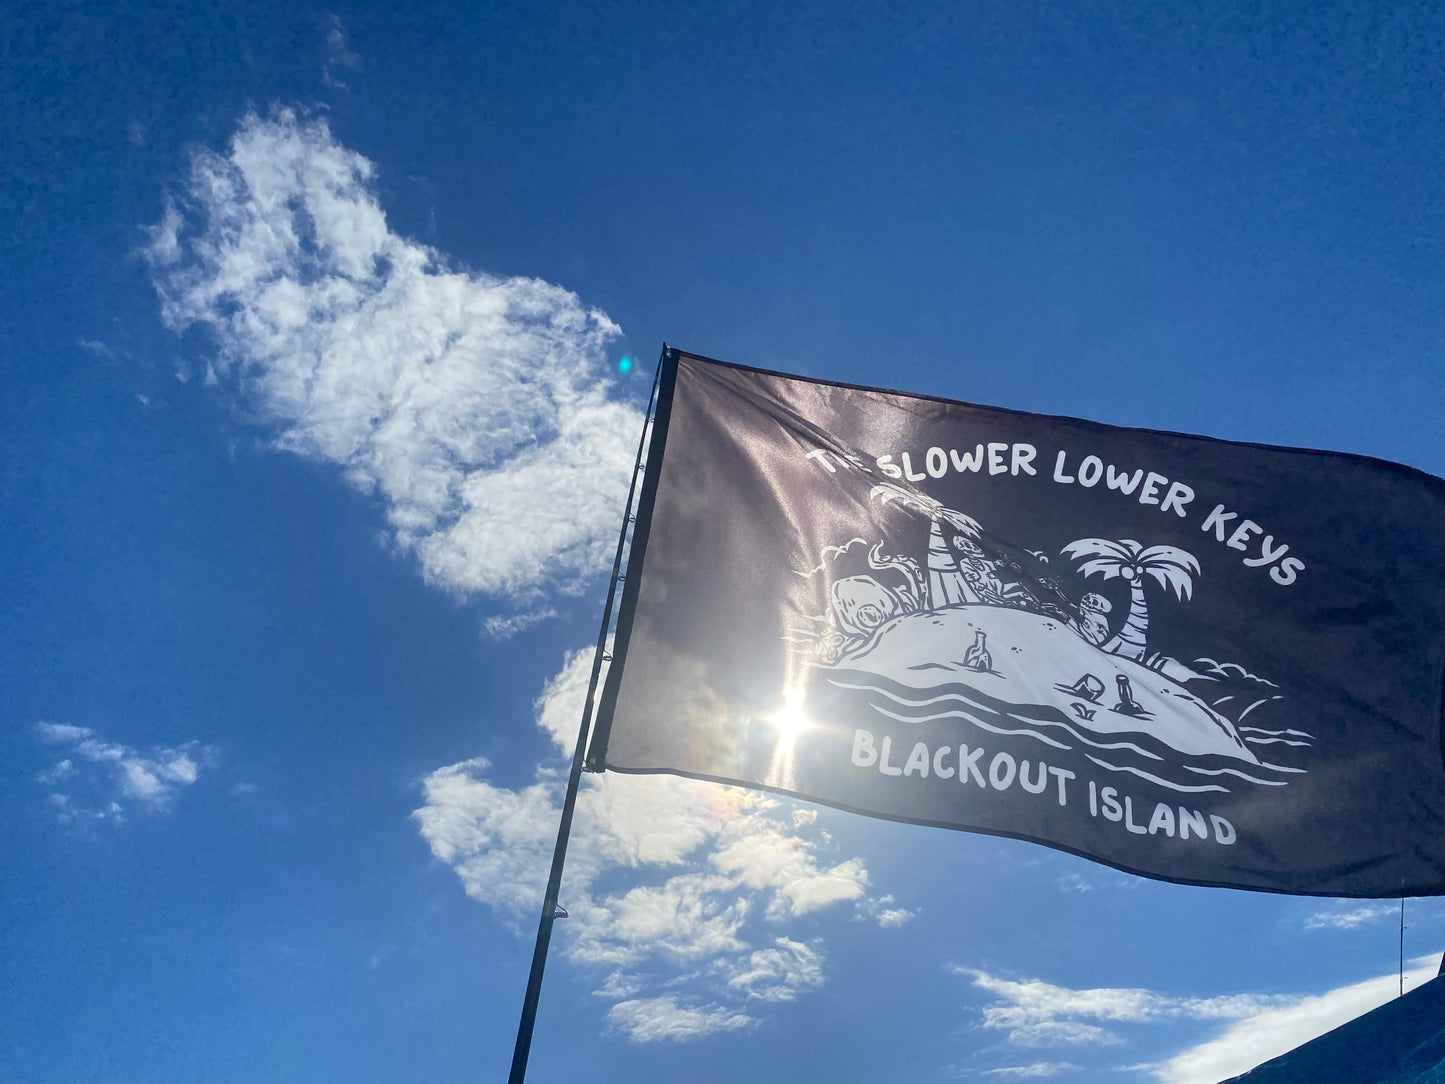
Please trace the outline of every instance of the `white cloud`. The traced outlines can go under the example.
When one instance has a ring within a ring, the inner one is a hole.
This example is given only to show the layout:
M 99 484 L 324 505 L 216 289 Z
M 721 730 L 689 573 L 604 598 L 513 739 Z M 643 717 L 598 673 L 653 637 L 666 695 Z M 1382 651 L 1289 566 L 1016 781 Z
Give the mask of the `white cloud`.
M 900 926 L 916 916 L 916 912 L 901 908 L 886 908 L 877 913 L 877 923 L 884 928 Z
M 76 746 L 76 752 L 88 760 L 99 762 L 117 762 L 123 760 L 127 753 L 127 748 L 121 745 L 91 738 L 87 738 Z
M 826 869 L 817 863 L 815 843 L 800 838 L 780 847 L 780 835 L 788 829 L 773 800 L 748 792 L 675 777 L 585 776 L 569 848 L 563 900 L 571 916 L 558 944 L 575 963 L 617 966 L 705 959 L 726 961 L 730 976 L 743 973 L 737 960 L 751 960 L 752 949 L 741 931 L 756 895 L 767 901 L 764 909 L 774 921 L 862 893 L 867 872 L 856 858 Z M 454 869 L 468 894 L 513 918 L 520 930 L 540 904 L 560 810 L 561 781 L 553 776 L 517 790 L 496 786 L 485 778 L 489 763 L 478 758 L 432 772 L 423 783 L 426 804 L 412 815 L 436 857 Z M 596 883 L 604 871 L 634 869 L 647 882 L 598 893 Z M 753 844 L 763 855 L 787 854 L 788 861 L 735 865 Z M 720 848 L 730 859 L 720 865 L 712 861 Z
M 783 937 L 775 939 L 775 947 L 753 952 L 741 969 L 728 980 L 729 985 L 744 991 L 752 998 L 777 1002 L 794 1000 L 800 990 L 821 986 L 824 981 L 822 967 L 823 958 L 820 949 Z
M 34 728 L 35 737 L 46 745 L 69 744 L 71 753 L 35 776 L 36 782 L 47 788 L 66 787 L 65 791 L 51 789 L 47 800 L 63 823 L 102 820 L 122 821 L 127 810 L 137 807 L 151 812 L 167 809 L 180 788 L 194 784 L 200 776 L 200 762 L 214 758 L 214 751 L 194 741 L 172 748 L 155 747 L 145 753 L 129 746 L 101 739 L 92 729 L 65 724 L 37 723 Z
M 1349 930 L 1365 924 L 1373 923 L 1398 914 L 1397 904 L 1353 904 L 1346 907 L 1316 912 L 1306 920 L 1305 929 L 1311 931 L 1326 929 Z
M 697 1038 L 718 1032 L 746 1027 L 752 1020 L 746 1014 L 716 1006 L 688 1008 L 679 1005 L 673 996 L 666 996 L 649 999 L 624 1001 L 614 1005 L 608 1014 L 609 1023 L 635 1041 L 644 1042 Z
M 773 887 L 776 891 L 769 909 L 769 917 L 780 918 L 784 912 L 796 916 L 846 900 L 856 899 L 863 895 L 868 879 L 866 870 L 859 859 L 849 859 L 829 869 L 820 869 L 815 863 L 811 844 L 779 823 L 766 824 L 754 823 L 742 834 L 713 854 L 709 860 L 719 870 L 733 875 L 745 885 L 755 889 Z
M 550 608 L 545 608 L 539 610 L 510 616 L 494 615 L 488 617 L 484 623 L 485 635 L 494 640 L 504 640 L 538 625 L 557 616 L 557 610 Z
M 635 975 L 628 974 L 619 970 L 609 974 L 603 985 L 593 992 L 595 996 L 614 1001 L 620 1001 L 632 999 L 643 987 L 644 983 Z
M 542 692 L 534 701 L 537 725 L 548 735 L 561 752 L 570 753 L 575 746 L 581 714 L 594 658 L 594 648 L 567 652 L 562 669 L 546 681 Z M 604 662 L 599 670 L 599 689 L 608 671 L 608 664 Z
M 877 914 L 905 911 L 866 899 L 868 874 L 861 860 L 822 861 L 826 837 L 812 816 L 794 817 L 795 809 L 757 793 L 672 776 L 584 775 L 561 895 L 571 917 L 558 926 L 553 945 L 577 966 L 608 968 L 597 994 L 615 1003 L 607 1018 L 619 1032 L 639 1041 L 691 1037 L 742 1025 L 750 1019 L 741 1006 L 785 1002 L 822 984 L 825 952 L 818 942 L 787 935 L 779 926 L 844 901 L 855 900 Z M 539 907 L 560 812 L 562 780 L 555 771 L 539 771 L 536 783 L 513 789 L 489 781 L 490 764 L 477 758 L 433 771 L 422 783 L 426 802 L 413 816 L 435 857 L 453 867 L 468 894 L 526 930 Z M 591 651 L 570 653 L 535 703 L 538 727 L 561 749 L 571 750 L 590 672 Z M 692 1001 L 678 993 L 679 984 L 697 995 Z
M 423 784 L 426 805 L 412 814 L 435 857 L 453 867 L 469 896 L 518 914 L 540 907 L 558 815 L 550 786 L 540 783 L 516 791 L 492 786 L 481 777 L 490 764 L 481 757 L 432 771 Z
M 1283 1004 L 1262 1009 L 1228 1028 L 1223 1034 L 1191 1048 L 1162 1063 L 1148 1067 L 1162 1084 L 1211 1084 L 1249 1070 L 1386 1003 L 1399 993 L 1399 975 L 1392 973 L 1309 997 L 1289 999 Z M 1404 977 L 1406 992 L 1435 977 L 1439 964 L 1439 957 L 1431 956 L 1412 961 Z
M 1078 1071 L 1078 1066 L 1064 1062 L 1037 1062 L 1026 1065 L 1002 1067 L 985 1071 L 982 1075 L 1009 1078 L 1037 1079 L 1047 1078 Z
M 440 253 L 391 231 L 376 197 L 374 164 L 335 141 L 323 119 L 303 119 L 285 109 L 244 118 L 224 154 L 202 149 L 193 155 L 190 176 L 150 235 L 146 253 L 168 328 L 205 328 L 216 345 L 207 380 L 234 388 L 271 433 L 274 448 L 338 466 L 355 487 L 380 495 L 394 542 L 417 557 L 428 581 L 456 592 L 493 594 L 541 613 L 547 592 L 576 592 L 605 567 L 613 546 L 642 415 L 610 398 L 604 346 L 620 332 L 610 319 L 562 288 L 531 278 L 505 278 L 454 268 Z M 508 632 L 504 617 L 491 634 Z
M 48 743 L 72 742 L 82 740 L 91 736 L 93 732 L 88 728 L 64 724 L 57 724 L 45 722 L 35 724 L 35 732 L 38 739 Z
M 36 777 L 36 781 L 45 786 L 53 786 L 77 773 L 72 761 L 68 758 L 64 758 L 55 764 L 50 770 L 39 773 Z
M 1140 988 L 1071 989 L 1036 980 L 1013 981 L 971 968 L 953 967 L 953 972 L 971 977 L 974 986 L 995 996 L 995 1002 L 983 1009 L 983 1027 L 1006 1031 L 1009 1042 L 1021 1046 L 1118 1044 L 1123 1039 L 1106 1025 L 1158 1023 L 1162 1021 L 1229 1022 L 1224 1031 L 1161 1063 L 1132 1066 L 1131 1070 L 1151 1073 L 1162 1084 L 1208 1084 L 1243 1073 L 1379 1006 L 1397 995 L 1399 978 L 1393 973 L 1312 996 L 1239 994 L 1204 998 L 1174 996 Z M 1413 960 L 1403 979 L 1406 992 L 1436 976 L 1440 958 L 1434 955 Z M 1033 1065 L 989 1071 L 997 1075 L 1030 1075 Z M 1059 1073 L 1074 1068 L 1063 1064 Z
M 898 927 L 917 916 L 918 911 L 895 906 L 896 901 L 892 895 L 885 895 L 862 901 L 858 913 L 874 918 L 880 927 L 889 928 Z
M 349 48 L 347 36 L 339 16 L 333 13 L 327 13 L 322 20 L 326 29 L 325 44 L 325 58 L 322 71 L 322 81 L 324 85 L 343 90 L 349 89 L 339 74 L 342 69 L 355 70 L 361 68 L 361 58 Z
M 647 953 L 676 958 L 712 957 L 742 950 L 747 946 L 737 937 L 748 908 L 748 901 L 732 896 L 736 884 L 724 878 L 695 873 L 671 877 L 660 885 L 638 885 L 619 895 L 608 897 L 582 913 L 582 945 L 571 954 L 575 957 L 609 960 L 638 958 Z
M 983 1009 L 983 1027 L 1007 1031 L 1010 1043 L 1023 1046 L 1113 1044 L 1123 1040 L 1101 1023 L 1141 1023 L 1167 1019 L 1216 1020 L 1245 1018 L 1293 1004 L 1297 999 L 1272 996 L 1232 995 L 1210 998 L 1174 997 L 1139 988 L 1109 988 L 1069 989 L 1038 980 L 1012 981 L 975 969 L 955 967 L 954 972 L 972 977 L 973 985 L 994 995 L 997 1001 Z

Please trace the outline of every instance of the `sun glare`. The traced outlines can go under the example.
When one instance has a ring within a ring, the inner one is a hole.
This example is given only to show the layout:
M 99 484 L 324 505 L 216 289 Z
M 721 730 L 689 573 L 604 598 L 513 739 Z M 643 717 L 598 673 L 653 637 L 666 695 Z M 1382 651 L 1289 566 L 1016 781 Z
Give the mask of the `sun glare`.
M 803 710 L 804 690 L 797 688 L 784 689 L 784 708 L 773 717 L 773 722 L 779 732 L 781 740 L 791 744 L 802 731 L 808 728 L 809 722 Z
M 783 691 L 784 707 L 769 718 L 778 735 L 772 754 L 765 780 L 769 785 L 795 790 L 797 784 L 794 774 L 794 761 L 796 744 L 800 735 L 810 728 L 811 724 L 804 711 L 804 689 L 789 686 Z

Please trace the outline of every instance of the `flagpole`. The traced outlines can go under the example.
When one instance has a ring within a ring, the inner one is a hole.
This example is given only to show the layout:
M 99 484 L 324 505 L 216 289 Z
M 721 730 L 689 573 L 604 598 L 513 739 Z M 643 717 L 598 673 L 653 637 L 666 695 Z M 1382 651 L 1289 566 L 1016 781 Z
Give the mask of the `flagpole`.
M 557 918 L 567 915 L 558 905 L 561 881 L 602 662 L 607 659 L 606 644 L 629 526 L 633 521 L 632 511 L 659 384 L 663 363 L 669 349 L 664 342 L 657 367 L 635 459 L 623 522 L 620 531 L 574 752 L 550 872 L 540 916 L 537 936 L 508 1080 L 510 1084 L 523 1084 L 553 925 Z

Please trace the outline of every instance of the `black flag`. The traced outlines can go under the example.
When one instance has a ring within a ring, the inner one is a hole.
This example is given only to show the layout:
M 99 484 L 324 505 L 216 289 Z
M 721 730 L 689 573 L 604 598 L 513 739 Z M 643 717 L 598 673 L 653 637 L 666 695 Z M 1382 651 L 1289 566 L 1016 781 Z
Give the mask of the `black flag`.
M 592 769 L 670 773 L 782 792 L 869 815 L 1032 840 L 1154 878 L 1295 893 L 1383 897 L 1445 893 L 1445 753 L 1441 746 L 1445 683 L 1445 480 L 1380 460 L 1101 425 L 787 376 L 668 353 L 613 655 L 588 756 Z

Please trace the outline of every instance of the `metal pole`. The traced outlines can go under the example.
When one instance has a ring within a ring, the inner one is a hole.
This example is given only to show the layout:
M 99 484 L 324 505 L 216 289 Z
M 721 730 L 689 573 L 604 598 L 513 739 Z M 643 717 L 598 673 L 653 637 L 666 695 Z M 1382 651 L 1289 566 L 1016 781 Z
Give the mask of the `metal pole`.
M 1403 965 L 1404 935 L 1406 927 L 1404 922 L 1405 914 L 1405 899 L 1401 897 L 1400 906 L 1399 949 L 1399 996 L 1403 996 Z
M 567 913 L 557 906 L 560 886 L 592 716 L 594 700 L 602 663 L 607 658 L 606 643 L 629 526 L 632 521 L 632 509 L 662 368 L 662 360 L 668 349 L 665 343 L 657 368 L 635 460 L 623 523 L 620 532 L 580 724 L 561 815 L 551 868 L 541 912 L 537 937 L 509 1077 L 509 1084 L 523 1084 L 553 924 Z

